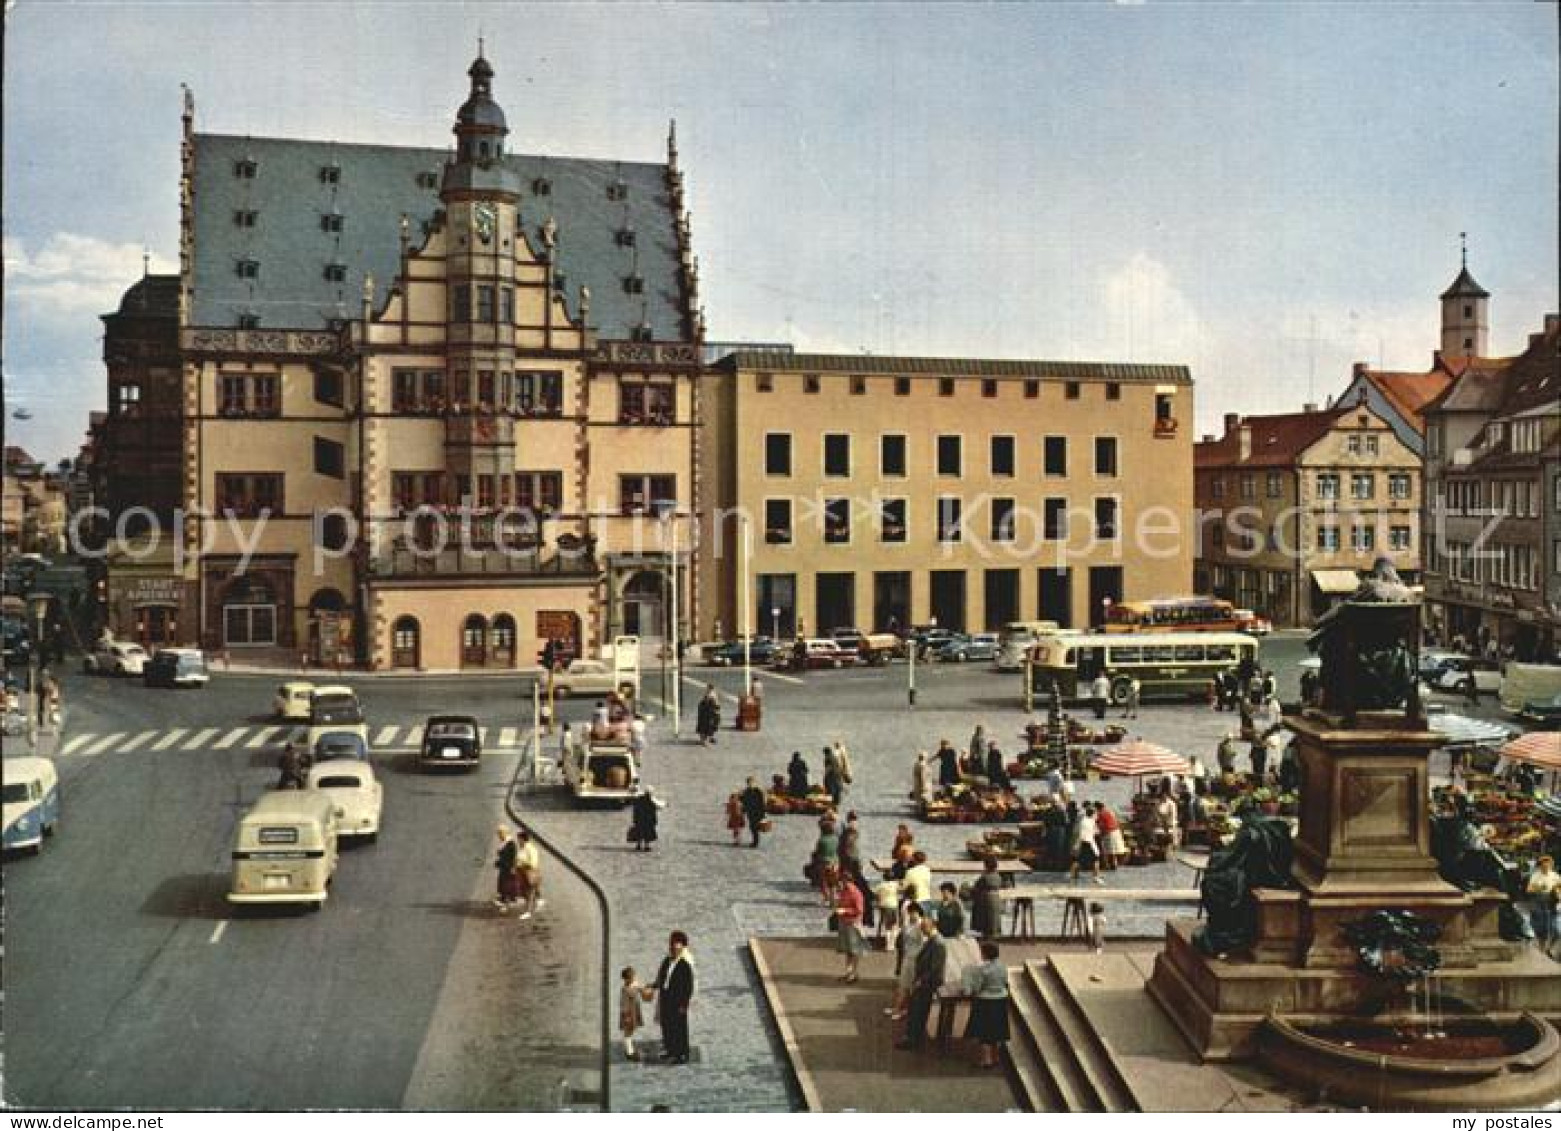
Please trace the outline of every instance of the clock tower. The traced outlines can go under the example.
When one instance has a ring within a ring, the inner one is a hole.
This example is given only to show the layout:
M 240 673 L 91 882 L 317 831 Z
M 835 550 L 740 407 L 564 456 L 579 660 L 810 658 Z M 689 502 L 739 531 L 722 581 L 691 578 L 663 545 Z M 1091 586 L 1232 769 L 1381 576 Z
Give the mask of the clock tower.
M 447 235 L 447 359 L 451 413 L 447 421 L 446 452 L 448 469 L 456 481 L 456 497 L 468 506 L 493 506 L 498 500 L 495 486 L 511 478 L 514 470 L 514 421 L 509 413 L 516 351 L 516 253 L 521 236 L 518 215 L 519 177 L 506 161 L 504 146 L 508 131 L 503 111 L 492 97 L 493 68 L 480 52 L 468 71 L 471 90 L 455 121 L 456 152 L 444 169 L 441 191 Z

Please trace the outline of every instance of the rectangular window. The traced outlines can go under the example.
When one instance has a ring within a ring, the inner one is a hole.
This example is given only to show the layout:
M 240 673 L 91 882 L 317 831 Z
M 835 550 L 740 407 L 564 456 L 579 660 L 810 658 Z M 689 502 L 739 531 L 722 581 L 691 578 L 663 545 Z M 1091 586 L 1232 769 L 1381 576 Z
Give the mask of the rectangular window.
M 1405 500 L 1411 498 L 1411 476 L 1406 473 L 1391 473 L 1389 477 L 1389 498 L 1397 500 Z
M 460 323 L 471 322 L 471 294 L 469 286 L 465 284 L 457 284 L 450 287 L 451 305 L 451 320 Z
M 1223 476 L 1213 476 L 1210 482 L 1210 489 L 1211 497 L 1217 499 L 1222 499 L 1224 495 L 1225 482 Z
M 1118 473 L 1118 443 L 1116 437 L 1096 437 L 1094 441 L 1095 455 L 1095 472 L 1097 476 L 1106 477 L 1115 477 Z
M 825 499 L 823 510 L 823 541 L 827 544 L 844 544 L 850 542 L 850 500 L 842 498 Z
M 562 504 L 562 471 L 519 471 L 515 473 L 515 505 L 520 509 L 550 514 L 560 509 Z
M 345 479 L 345 448 L 341 443 L 317 436 L 314 440 L 314 465 L 317 474 L 338 479 Z
M 668 503 L 676 501 L 675 477 L 670 475 L 629 474 L 620 476 L 620 510 L 624 515 L 654 514 L 658 504 Z
M 906 475 L 906 436 L 897 434 L 886 434 L 880 437 L 880 474 L 889 477 L 902 477 Z
M 896 377 L 894 380 L 894 391 L 896 396 L 909 396 L 911 389 L 911 382 L 909 378 L 905 377 Z
M 1365 452 L 1369 455 L 1375 455 L 1379 453 L 1379 437 L 1375 434 L 1370 434 L 1365 437 Z
M 938 383 L 939 395 L 943 397 L 953 397 L 955 390 L 955 383 L 953 378 L 945 377 L 940 377 Z
M 242 227 L 250 228 L 255 226 L 258 214 L 255 210 L 239 210 L 234 212 L 233 216 L 235 225 Z
M 1044 460 L 1043 465 L 1045 476 L 1067 476 L 1067 438 L 1063 436 L 1045 436 L 1043 443 Z
M 225 416 L 243 416 L 247 410 L 247 402 L 245 393 L 246 379 L 243 375 L 222 374 L 219 378 L 219 414 Z
M 497 388 L 494 370 L 479 370 L 477 374 L 477 400 L 479 405 L 485 408 L 491 408 L 497 404 Z
M 322 214 L 320 218 L 321 230 L 328 233 L 341 233 L 344 225 L 344 218 L 339 214 Z
M 906 541 L 908 529 L 907 520 L 907 501 L 903 498 L 882 499 L 880 506 L 880 540 L 886 543 L 902 543 Z
M 1266 496 L 1271 499 L 1276 499 L 1282 497 L 1283 491 L 1283 476 L 1281 472 L 1271 471 L 1266 474 Z
M 1347 437 L 1347 451 L 1349 454 L 1356 455 L 1360 454 L 1361 448 L 1361 434 L 1352 432 Z
M 1080 398 L 1080 383 L 1076 381 L 1069 381 L 1065 383 L 1065 398 L 1069 400 L 1076 400 Z
M 317 369 L 314 375 L 314 397 L 317 402 L 338 407 L 343 405 L 343 388 L 341 371 L 332 369 Z
M 852 395 L 865 395 L 867 391 L 867 380 L 865 376 L 859 375 L 852 375 L 850 379 L 850 391 Z
M 1040 382 L 1035 379 L 1026 379 L 1024 382 L 1024 395 L 1026 399 L 1038 399 L 1040 390 Z
M 997 395 L 997 382 L 993 379 L 982 379 L 982 395 L 986 398 L 995 398 Z
M 1106 384 L 1106 399 L 1109 401 L 1119 401 L 1121 398 L 1121 384 L 1113 381 Z
M 765 437 L 765 474 L 775 476 L 791 476 L 791 435 L 782 433 L 768 433 Z
M 851 473 L 850 438 L 849 434 L 825 434 L 824 439 L 824 475 L 831 477 L 848 477 Z
M 494 286 L 486 284 L 477 285 L 477 321 L 487 323 L 496 321 L 496 298 Z
M 1015 538 L 1015 499 L 1008 497 L 997 497 L 992 499 L 991 516 L 991 530 L 990 537 L 992 542 L 1013 542 Z
M 1006 435 L 991 436 L 990 447 L 990 466 L 992 475 L 998 477 L 1012 477 L 1015 473 L 1015 437 Z
M 768 393 L 773 391 L 773 375 L 768 373 L 757 373 L 755 376 L 755 383 L 756 391 L 762 393 Z
M 818 394 L 821 389 L 821 381 L 819 375 L 815 374 L 805 374 L 803 379 L 804 383 L 804 392 L 807 394 Z
M 216 478 L 216 492 L 219 510 L 232 513 L 236 517 L 257 517 L 266 512 L 280 513 L 283 499 L 283 475 L 275 473 L 217 473 Z
M 1411 546 L 1411 530 L 1410 526 L 1396 525 L 1390 528 L 1390 549 L 1397 551 L 1408 551 Z
M 940 435 L 937 439 L 937 474 L 944 476 L 958 476 L 962 474 L 962 438 L 957 435 Z
M 405 369 L 395 369 L 392 374 L 392 407 L 394 412 L 403 413 L 419 411 L 421 407 L 419 392 L 419 376 L 417 370 Z
M 500 323 L 508 325 L 515 322 L 514 289 L 506 286 L 499 289 L 499 306 L 498 319 Z
M 479 510 L 492 510 L 496 504 L 495 476 L 489 472 L 476 475 L 475 505 Z
M 1118 517 L 1119 501 L 1113 497 L 1102 497 L 1094 499 L 1094 514 L 1097 539 L 1113 539 L 1117 537 L 1118 529 Z
M 253 279 L 258 277 L 259 264 L 258 261 L 251 259 L 240 259 L 236 265 L 236 272 L 239 277 L 244 278 Z
M 937 542 L 948 543 L 961 541 L 961 517 L 962 503 L 960 498 L 951 496 L 942 496 L 937 499 Z
M 620 384 L 620 423 L 636 425 L 667 426 L 674 422 L 675 389 L 672 385 L 664 383 L 646 383 L 625 381 Z
M 1321 500 L 1337 500 L 1339 496 L 1340 480 L 1338 473 L 1320 473 L 1317 477 L 1317 497 Z
M 789 498 L 765 499 L 764 539 L 766 544 L 775 545 L 791 544 L 793 540 L 792 511 L 792 502 Z
M 562 415 L 563 405 L 563 375 L 560 371 L 547 372 L 517 372 L 515 376 L 518 407 L 522 415 L 537 417 L 557 417 Z
M 1373 550 L 1375 544 L 1375 528 L 1371 526 L 1355 525 L 1351 527 L 1351 535 L 1350 544 L 1353 551 L 1361 552 Z
M 393 472 L 391 478 L 392 505 L 396 513 L 405 513 L 417 507 L 417 490 L 420 474 L 409 472 Z
M 1357 473 L 1351 475 L 1351 499 L 1371 499 L 1374 494 L 1374 475 L 1369 473 Z
M 1043 537 L 1049 541 L 1065 541 L 1067 537 L 1067 499 L 1053 497 L 1044 499 L 1043 508 Z
M 1239 491 L 1241 499 L 1246 500 L 1256 499 L 1256 486 L 1255 475 L 1251 473 L 1244 473 L 1239 478 Z

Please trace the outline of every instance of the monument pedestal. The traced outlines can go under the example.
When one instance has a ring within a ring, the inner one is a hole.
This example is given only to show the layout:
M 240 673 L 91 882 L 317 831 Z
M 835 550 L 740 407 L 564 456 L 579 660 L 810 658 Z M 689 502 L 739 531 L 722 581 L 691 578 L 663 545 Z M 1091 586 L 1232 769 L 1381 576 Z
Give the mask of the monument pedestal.
M 1342 926 L 1379 910 L 1408 911 L 1440 925 L 1438 989 L 1445 997 L 1501 1019 L 1526 1011 L 1561 1017 L 1561 969 L 1531 947 L 1503 941 L 1497 932 L 1497 911 L 1506 897 L 1495 891 L 1467 893 L 1441 880 L 1430 846 L 1428 757 L 1442 739 L 1395 712 L 1361 713 L 1352 730 L 1318 711 L 1285 721 L 1295 733 L 1302 776 L 1300 824 L 1292 870 L 1295 890 L 1256 891 L 1257 937 L 1247 954 L 1214 957 L 1192 944 L 1193 922 L 1172 922 L 1147 989 L 1205 1059 L 1246 1059 L 1256 1053 L 1258 1033 L 1270 1013 L 1304 1024 L 1393 1014 L 1403 1008 L 1403 992 L 1394 981 L 1361 972 L 1357 951 Z

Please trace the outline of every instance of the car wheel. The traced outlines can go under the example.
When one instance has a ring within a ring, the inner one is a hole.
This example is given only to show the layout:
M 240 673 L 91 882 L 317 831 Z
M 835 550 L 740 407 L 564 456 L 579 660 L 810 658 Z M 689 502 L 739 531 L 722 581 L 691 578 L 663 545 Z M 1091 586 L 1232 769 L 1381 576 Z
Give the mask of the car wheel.
M 1478 696 L 1478 689 L 1475 681 L 1471 678 L 1463 681 L 1459 686 L 1458 690 L 1466 696 L 1474 695 Z
M 962 651 L 956 653 L 954 657 L 955 661 L 962 663 L 967 661 L 968 655 Z

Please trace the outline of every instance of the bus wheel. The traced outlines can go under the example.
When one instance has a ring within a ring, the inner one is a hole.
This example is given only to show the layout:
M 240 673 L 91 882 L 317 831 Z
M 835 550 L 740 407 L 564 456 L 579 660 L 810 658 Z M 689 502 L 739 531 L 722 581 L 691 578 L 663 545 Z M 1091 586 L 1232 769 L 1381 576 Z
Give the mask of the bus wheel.
M 1113 703 L 1120 706 L 1126 703 L 1130 693 L 1131 681 L 1126 677 L 1119 676 L 1111 683 L 1111 698 Z

